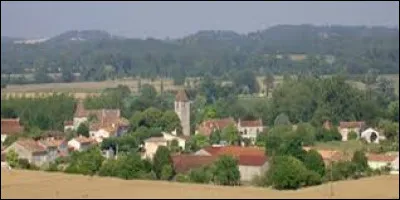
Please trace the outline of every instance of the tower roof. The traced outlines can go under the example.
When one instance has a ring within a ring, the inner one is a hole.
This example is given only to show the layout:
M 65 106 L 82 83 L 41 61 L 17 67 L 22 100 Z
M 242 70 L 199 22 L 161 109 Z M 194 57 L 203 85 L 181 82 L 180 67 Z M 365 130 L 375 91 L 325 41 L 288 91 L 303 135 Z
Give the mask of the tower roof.
M 176 97 L 175 101 L 180 102 L 188 102 L 189 100 L 185 91 L 186 90 L 179 90 L 176 96 Z

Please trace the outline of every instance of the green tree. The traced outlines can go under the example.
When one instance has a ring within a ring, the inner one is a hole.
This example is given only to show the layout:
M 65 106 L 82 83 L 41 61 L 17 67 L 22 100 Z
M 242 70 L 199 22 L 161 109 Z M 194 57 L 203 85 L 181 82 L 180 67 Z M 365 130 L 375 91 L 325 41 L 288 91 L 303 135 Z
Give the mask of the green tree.
M 291 125 L 291 123 L 287 115 L 283 113 L 279 114 L 275 119 L 274 124 L 275 126 L 280 125 Z
M 308 169 L 318 173 L 321 177 L 325 175 L 325 165 L 322 156 L 315 150 L 311 150 L 307 152 L 304 159 L 304 163 L 307 168 Z
M 392 122 L 388 120 L 380 120 L 378 126 L 380 128 L 383 130 L 384 134 L 388 140 L 393 141 L 398 137 L 399 131 L 399 123 Z
M 167 147 L 161 146 L 159 147 L 158 147 L 153 159 L 153 169 L 155 173 L 157 178 L 160 179 L 162 178 L 162 173 L 164 166 L 171 166 L 172 164 L 172 160 L 170 154 L 170 152 Z
M 348 136 L 348 140 L 356 140 L 358 137 L 357 133 L 353 131 L 351 131 Z
M 297 125 L 296 134 L 302 141 L 303 143 L 303 145 L 313 145 L 316 140 L 316 130 L 311 124 L 307 123 L 301 123 Z
M 259 91 L 259 87 L 255 76 L 253 72 L 249 70 L 242 70 L 244 71 L 240 71 L 233 75 L 233 81 L 236 88 L 242 88 L 242 93 L 244 92 L 244 88 L 248 88 L 249 92 L 252 93 L 256 93 Z
M 81 123 L 78 127 L 77 129 L 77 133 L 82 136 L 89 137 L 89 128 L 87 124 L 86 123 Z
M 145 85 L 141 85 L 141 87 L 140 92 L 143 98 L 149 100 L 155 99 L 157 95 L 157 91 L 156 90 L 153 86 L 148 84 L 143 84 Z
M 269 94 L 270 90 L 274 88 L 274 78 L 273 74 L 269 73 L 268 72 L 263 81 L 264 86 L 266 90 L 266 94 L 268 98 Z
M 223 140 L 227 141 L 228 143 L 232 145 L 234 144 L 238 144 L 240 140 L 240 136 L 238 131 L 234 124 L 230 124 L 222 130 L 222 136 Z
M 179 142 L 175 139 L 173 140 L 172 140 L 168 146 L 169 146 L 169 149 L 171 153 L 173 153 L 180 152 L 181 148 L 180 150 Z
M 276 189 L 297 189 L 301 187 L 305 183 L 307 179 L 306 175 L 307 175 L 308 171 L 302 162 L 294 157 L 290 156 L 277 156 L 272 159 L 271 164 L 269 169 L 266 173 L 266 181 L 267 185 L 271 186 Z
M 18 167 L 18 154 L 13 150 L 9 150 L 6 155 L 6 160 L 7 162 L 10 166 L 11 167 L 13 168 Z
M 368 169 L 368 160 L 364 152 L 359 150 L 355 151 L 353 155 L 352 162 L 355 163 L 358 169 L 359 170 L 363 172 L 364 171 L 367 169 Z
M 170 180 L 174 174 L 173 168 L 172 165 L 168 164 L 166 165 L 164 165 L 162 169 L 160 179 L 163 180 Z
M 176 130 L 181 132 L 176 134 L 180 135 L 182 134 L 182 130 L 179 117 L 178 116 L 174 111 L 170 110 L 169 110 L 165 112 L 164 112 L 161 119 L 162 126 L 165 131 L 170 132 Z
M 397 122 L 399 122 L 399 102 L 398 100 L 396 101 L 392 101 L 388 106 L 388 115 L 392 121 Z
M 219 144 L 221 140 L 221 131 L 218 129 L 217 129 L 213 131 L 210 136 L 210 143 L 213 144 Z
M 100 149 L 96 147 L 92 147 L 86 151 L 80 152 L 75 152 L 71 155 L 69 164 L 65 171 L 68 173 L 73 173 L 87 175 L 93 175 L 97 173 L 100 169 L 104 160 L 104 158 L 101 153 Z
M 208 183 L 210 182 L 212 177 L 211 176 L 211 169 L 207 167 L 199 167 L 201 168 L 197 168 L 190 170 L 189 175 L 189 179 L 191 182 L 200 183 Z
M 213 172 L 214 182 L 220 185 L 239 185 L 240 181 L 240 172 L 238 167 L 238 163 L 236 159 L 232 157 L 228 156 L 222 156 L 214 163 L 215 167 L 215 168 Z

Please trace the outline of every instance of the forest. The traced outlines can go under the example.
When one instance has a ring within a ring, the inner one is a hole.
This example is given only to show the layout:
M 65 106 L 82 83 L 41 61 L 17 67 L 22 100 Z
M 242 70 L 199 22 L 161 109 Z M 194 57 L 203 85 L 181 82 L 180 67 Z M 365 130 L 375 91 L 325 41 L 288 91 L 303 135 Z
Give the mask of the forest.
M 278 25 L 265 30 L 244 34 L 238 34 L 232 31 L 201 31 L 183 38 L 173 40 L 169 39 L 162 40 L 150 38 L 143 40 L 111 36 L 108 32 L 92 30 L 84 31 L 71 31 L 61 34 L 41 43 L 31 44 L 20 44 L 14 43 L 12 38 L 2 38 L 1 47 L 1 64 L 2 84 L 17 83 L 31 83 L 85 81 L 97 81 L 127 77 L 143 77 L 147 78 L 166 77 L 176 79 L 179 85 L 185 77 L 200 77 L 207 74 L 219 77 L 226 78 L 241 70 L 247 69 L 259 74 L 273 73 L 277 75 L 290 74 L 301 74 L 312 70 L 320 74 L 332 74 L 344 71 L 350 74 L 363 74 L 372 68 L 381 74 L 387 74 L 398 73 L 399 51 L 399 30 L 381 27 L 289 25 Z M 35 79 L 17 78 L 11 75 L 33 73 Z M 49 73 L 62 73 L 60 77 L 55 80 L 47 75 Z M 80 40 L 71 40 L 79 36 Z M 77 72 L 81 76 L 73 76 Z

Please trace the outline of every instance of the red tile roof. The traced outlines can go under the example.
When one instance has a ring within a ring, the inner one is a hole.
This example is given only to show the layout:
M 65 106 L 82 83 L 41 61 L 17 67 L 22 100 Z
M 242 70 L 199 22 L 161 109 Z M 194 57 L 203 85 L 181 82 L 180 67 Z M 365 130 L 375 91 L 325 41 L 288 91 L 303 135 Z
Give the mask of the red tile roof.
M 235 125 L 235 122 L 233 118 L 225 118 L 223 119 L 214 119 L 203 121 L 198 128 L 199 132 L 204 135 L 209 136 L 215 128 L 221 130 L 228 126 L 228 125 L 233 124 Z
M 396 155 L 377 154 L 371 154 L 371 153 L 366 155 L 368 159 L 368 161 L 383 162 L 391 162 L 395 160 L 398 156 Z
M 262 127 L 263 125 L 261 118 L 260 120 L 244 121 L 239 120 L 239 125 L 242 127 Z
M 177 173 L 185 173 L 192 169 L 199 168 L 203 166 L 210 165 L 219 157 L 215 156 L 205 156 L 187 155 L 173 155 L 172 158 L 174 168 Z
M 73 121 L 64 121 L 64 126 L 72 126 L 73 125 Z
M 42 145 L 41 146 L 38 142 L 31 139 L 19 139 L 21 140 L 17 140 L 16 143 L 26 149 L 32 153 L 39 153 L 46 152 L 46 147 Z
M 363 121 L 359 121 L 345 122 L 341 121 L 343 122 L 340 122 L 340 128 L 363 128 L 361 127 L 365 126 L 365 122 Z
M 179 90 L 176 96 L 176 100 L 174 101 L 181 102 L 188 102 L 189 100 L 188 98 L 185 90 Z
M 238 158 L 239 165 L 260 166 L 264 164 L 267 160 L 267 157 L 266 157 L 263 149 L 254 147 L 250 147 L 230 146 L 225 146 L 221 147 L 207 147 L 202 149 L 207 152 L 212 156 L 216 156 L 227 155 L 232 156 Z
M 78 142 L 82 144 L 87 144 L 96 142 L 93 140 L 93 139 L 81 136 L 73 138 Z
M 1 119 L 1 134 L 7 134 L 5 135 L 13 134 L 17 134 L 23 132 L 23 126 L 20 125 L 20 121 L 18 117 L 17 119 Z

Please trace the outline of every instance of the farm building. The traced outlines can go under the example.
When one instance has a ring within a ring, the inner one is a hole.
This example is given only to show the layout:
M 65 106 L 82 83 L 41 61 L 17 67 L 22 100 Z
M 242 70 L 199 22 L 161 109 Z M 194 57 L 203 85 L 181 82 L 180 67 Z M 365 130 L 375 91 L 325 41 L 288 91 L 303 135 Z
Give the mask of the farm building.
M 25 127 L 21 126 L 19 118 L 15 118 L 17 119 L 1 119 L 1 142 L 3 143 L 8 136 L 22 133 Z

